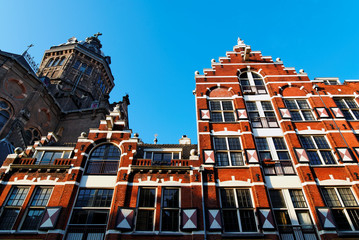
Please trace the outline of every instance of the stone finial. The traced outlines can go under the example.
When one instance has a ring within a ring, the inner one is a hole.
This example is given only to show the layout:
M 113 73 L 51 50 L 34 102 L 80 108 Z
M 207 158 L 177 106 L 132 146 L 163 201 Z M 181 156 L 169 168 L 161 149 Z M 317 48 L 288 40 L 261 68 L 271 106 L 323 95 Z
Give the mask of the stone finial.
M 214 59 L 211 60 L 212 64 L 213 63 L 217 61 Z
M 300 69 L 299 72 L 299 73 L 303 74 L 305 72 L 304 69 Z
M 117 103 L 113 110 L 113 112 L 120 112 L 120 105 L 118 104 Z
M 80 136 L 82 138 L 86 138 L 87 136 L 86 132 L 82 132 Z
M 192 156 L 196 156 L 197 154 L 197 150 L 195 149 L 191 149 L 190 154 Z
M 154 144 L 157 144 L 158 141 L 157 136 L 159 135 L 155 134 L 154 136 L 155 136 L 154 140 Z
M 137 138 L 139 137 L 139 134 L 138 133 L 134 133 L 134 137 Z
M 238 37 L 237 41 L 237 45 L 243 45 L 244 43 L 244 41 L 240 38 Z
M 23 151 L 24 150 L 20 147 L 18 147 L 14 149 L 14 153 L 18 155 L 22 153 Z
M 199 71 L 195 71 L 195 75 L 199 75 Z
M 277 57 L 279 58 L 276 58 L 276 62 L 281 62 L 281 58 Z

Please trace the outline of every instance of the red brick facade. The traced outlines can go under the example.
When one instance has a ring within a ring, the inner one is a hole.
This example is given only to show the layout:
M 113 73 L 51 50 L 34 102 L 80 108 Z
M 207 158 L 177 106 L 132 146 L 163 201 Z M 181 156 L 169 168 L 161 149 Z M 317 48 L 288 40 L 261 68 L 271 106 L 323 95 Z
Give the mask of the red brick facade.
M 356 239 L 359 233 L 359 170 L 358 166 L 359 144 L 357 136 L 359 128 L 359 84 L 355 81 L 340 82 L 334 78 L 310 80 L 305 72 L 284 67 L 280 59 L 273 61 L 271 57 L 265 57 L 239 40 L 237 45 L 218 62 L 212 61 L 212 68 L 204 70 L 204 75 L 195 74 L 196 86 L 195 94 L 198 130 L 198 146 L 190 144 L 190 140 L 184 136 L 178 144 L 145 144 L 129 131 L 118 107 L 102 120 L 98 129 L 90 129 L 88 134 L 82 134 L 74 148 L 56 146 L 56 136 L 50 134 L 24 152 L 9 155 L 0 170 L 1 184 L 0 203 L 2 207 L 0 226 L 1 239 L 174 239 L 223 239 L 227 238 L 244 239 Z

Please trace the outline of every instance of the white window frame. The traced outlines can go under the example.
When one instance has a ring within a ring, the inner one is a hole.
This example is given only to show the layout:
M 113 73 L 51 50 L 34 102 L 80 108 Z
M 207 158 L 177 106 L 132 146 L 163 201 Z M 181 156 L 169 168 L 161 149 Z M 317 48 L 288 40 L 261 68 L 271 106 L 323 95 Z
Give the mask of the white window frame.
M 180 223 L 181 217 L 181 188 L 179 187 L 167 187 L 163 186 L 162 188 L 161 199 L 160 217 L 160 231 L 162 232 L 166 232 L 175 233 L 180 232 L 180 228 L 181 222 Z M 162 230 L 162 226 L 163 220 L 162 215 L 163 217 L 163 211 L 165 210 L 178 210 L 178 231 L 166 231 Z M 164 191 L 167 189 L 174 189 L 178 190 L 178 207 L 176 208 L 163 207 L 164 193 Z
M 216 166 L 219 167 L 229 167 L 227 166 L 236 167 L 241 167 L 246 165 L 245 161 L 243 145 L 242 141 L 240 136 L 213 136 L 213 146 L 215 150 L 215 155 L 218 153 L 227 153 L 227 154 L 229 165 L 217 165 L 217 156 L 215 156 L 216 160 Z M 231 152 L 236 153 L 240 153 L 242 157 L 242 160 L 243 164 L 241 165 L 233 165 L 231 156 Z M 239 139 L 240 149 L 238 150 L 233 150 L 229 148 L 229 143 L 228 139 L 231 138 L 235 138 Z M 225 139 L 227 149 L 217 149 L 215 141 L 216 138 L 220 138 Z
M 156 212 L 158 188 L 156 187 L 145 187 L 139 186 L 138 189 L 137 197 L 136 210 L 136 220 L 134 226 L 134 231 L 143 233 L 150 232 L 152 233 L 155 229 L 156 217 Z M 151 210 L 153 211 L 153 215 L 152 230 L 144 230 L 144 231 L 136 229 L 137 225 L 138 215 L 139 210 Z M 154 206 L 152 207 L 141 207 L 139 206 L 140 200 L 141 189 L 154 189 L 155 191 L 155 195 Z
M 208 99 L 208 104 L 211 116 L 211 120 L 210 121 L 214 123 L 232 123 L 237 121 L 238 120 L 236 115 L 235 112 L 235 106 L 232 98 L 226 98 L 228 99 L 222 98 L 218 99 L 210 98 L 212 99 Z M 220 113 L 222 117 L 222 121 L 213 121 L 212 114 L 213 113 Z M 223 107 L 223 102 L 231 102 L 232 108 L 232 110 L 224 110 Z M 221 109 L 220 110 L 216 110 L 212 109 L 212 107 L 211 102 L 219 102 L 220 104 Z M 234 121 L 226 121 L 224 114 L 225 112 L 228 113 L 232 113 Z
M 346 120 L 351 121 L 359 120 L 359 117 L 355 117 L 357 116 L 353 113 L 353 110 L 359 111 L 359 107 L 358 103 L 355 98 L 334 98 L 335 104 L 337 100 L 338 101 L 339 101 L 347 107 L 345 108 L 343 108 L 337 105 L 337 106 L 343 113 Z M 350 107 L 347 103 L 346 100 L 353 100 L 355 103 L 357 107 L 355 108 Z M 353 119 L 347 119 L 344 113 L 344 111 L 348 111 L 352 118 Z
M 285 105 L 289 112 L 298 112 L 301 118 L 301 120 L 294 120 L 292 115 L 292 121 L 315 121 L 317 120 L 312 110 L 312 108 L 307 99 L 305 98 L 299 98 L 301 99 L 295 98 L 285 98 L 284 101 Z M 300 108 L 300 106 L 298 103 L 298 101 L 306 101 L 306 103 L 309 107 L 308 109 Z M 298 109 L 292 109 L 288 107 L 287 101 L 294 101 L 297 108 Z M 305 119 L 303 112 L 310 112 L 313 119 Z
M 308 156 L 308 152 L 316 152 L 319 157 L 319 159 L 321 162 L 321 164 L 320 165 L 333 165 L 338 164 L 338 160 L 335 155 L 335 153 L 331 145 L 326 136 L 327 135 L 299 135 L 299 140 L 303 148 L 306 149 Z M 318 146 L 314 139 L 314 137 L 323 137 L 330 148 L 326 149 L 322 148 L 318 148 Z M 314 143 L 315 148 L 311 149 L 309 149 L 305 148 L 300 136 L 305 137 L 310 137 L 312 142 Z M 324 159 L 321 153 L 321 150 L 331 152 L 332 158 L 333 156 L 334 163 L 330 164 L 325 163 Z M 308 157 L 310 165 L 317 166 L 319 166 L 318 164 L 312 164 L 312 163 L 309 156 Z M 329 150 L 331 151 L 328 151 Z

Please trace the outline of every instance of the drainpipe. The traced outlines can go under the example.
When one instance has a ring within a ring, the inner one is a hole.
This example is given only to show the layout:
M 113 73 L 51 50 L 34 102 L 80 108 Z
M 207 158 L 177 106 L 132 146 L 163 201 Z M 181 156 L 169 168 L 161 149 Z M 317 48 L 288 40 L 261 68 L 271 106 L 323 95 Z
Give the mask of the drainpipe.
M 201 174 L 201 191 L 202 201 L 201 199 L 202 203 L 203 217 L 204 235 L 204 240 L 207 240 L 207 233 L 206 224 L 205 211 L 204 194 L 204 187 L 203 174 L 204 170 L 205 170 L 203 166 L 202 165 L 199 167 L 199 171 Z
M 348 148 L 350 148 L 342 133 L 340 129 L 336 123 L 334 119 L 332 120 L 334 124 L 338 130 L 341 136 L 344 141 L 344 142 Z M 321 96 L 318 91 L 318 87 L 319 88 L 317 84 L 314 84 L 313 87 L 320 98 L 325 108 L 328 109 Z

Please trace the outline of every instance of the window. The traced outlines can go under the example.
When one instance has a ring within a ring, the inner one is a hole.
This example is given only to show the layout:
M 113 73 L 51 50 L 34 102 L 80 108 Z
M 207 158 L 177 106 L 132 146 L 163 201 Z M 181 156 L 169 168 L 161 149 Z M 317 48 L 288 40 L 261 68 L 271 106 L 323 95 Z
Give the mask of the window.
M 121 154 L 119 148 L 114 145 L 110 144 L 104 144 L 97 147 L 96 147 L 90 155 L 88 164 L 86 174 L 111 174 L 115 175 L 117 174 L 118 166 Z
M 37 230 L 39 226 L 40 222 L 45 211 L 45 207 L 46 207 L 52 192 L 52 188 L 49 188 L 39 187 L 35 189 L 35 193 L 33 194 L 31 202 L 28 208 L 27 213 L 22 224 L 21 229 L 24 230 Z
M 58 65 L 61 66 L 62 66 L 66 58 L 64 57 L 62 57 Z
M 277 223 L 279 232 L 282 239 L 297 239 L 294 237 L 302 235 L 304 238 L 302 239 L 317 239 L 314 226 L 312 221 L 310 215 L 306 201 L 303 193 L 301 189 L 280 189 L 282 190 L 271 189 L 269 191 L 269 195 L 276 223 Z
M 41 134 L 39 130 L 35 128 L 31 127 L 25 131 L 25 135 L 24 137 L 26 141 L 26 144 L 29 145 L 33 145 L 35 142 L 36 141 L 40 140 L 41 136 Z
M 58 58 L 56 58 L 51 66 L 52 67 L 57 65 L 60 59 Z
M 113 189 L 80 189 L 76 202 L 72 215 L 69 226 L 66 239 L 68 240 L 77 239 L 75 240 L 90 239 L 103 239 L 105 235 L 106 225 L 107 225 L 113 194 Z
M 74 69 L 78 69 L 80 67 L 81 63 L 78 59 L 74 64 L 73 67 Z
M 0 230 L 11 230 L 15 222 L 26 197 L 29 191 L 29 187 L 20 187 L 14 186 L 11 190 L 10 194 L 4 205 L 1 215 L 0 220 Z
M 291 175 L 295 174 L 292 164 L 291 159 L 286 146 L 284 139 L 280 137 L 269 137 L 265 138 L 261 137 L 256 137 L 255 140 L 260 159 L 262 163 L 263 168 L 266 175 Z
M 336 164 L 331 148 L 328 143 L 325 137 L 323 136 L 299 136 L 301 142 L 304 149 L 305 148 L 306 149 L 309 160 L 311 165 L 332 164 Z
M 140 188 L 137 206 L 136 230 L 137 231 L 153 231 L 154 224 L 154 220 L 155 204 L 156 189 L 152 188 Z
M 50 67 L 53 62 L 54 59 L 52 57 L 47 63 L 46 67 Z
M 242 90 L 243 94 L 267 94 L 267 93 L 263 79 L 259 74 L 252 72 L 242 72 L 239 77 L 240 83 Z
M 293 100 L 285 99 L 284 101 L 286 106 L 289 110 L 293 121 L 302 121 L 309 120 L 307 121 L 315 120 L 315 119 L 310 106 L 309 105 L 306 100 L 299 100 L 291 99 Z
M 90 66 L 88 66 L 85 72 L 85 74 L 90 75 L 91 75 L 92 69 L 94 69 Z
M 71 151 L 53 151 L 41 150 L 37 150 L 34 156 L 35 156 L 36 160 L 35 164 L 45 165 L 54 163 L 55 159 L 64 158 L 69 158 L 71 153 Z
M 160 151 L 149 151 L 145 150 L 144 155 L 144 159 L 152 159 L 152 165 L 170 165 L 172 159 L 180 159 L 180 152 Z
M 340 84 L 338 80 L 337 80 L 326 79 L 322 81 L 326 84 L 324 85 L 339 85 Z
M 161 212 L 162 210 L 161 229 L 163 231 L 179 231 L 179 212 L 180 208 L 179 201 L 179 189 L 164 188 L 162 195 L 162 199 Z
M 279 127 L 275 115 L 271 102 L 267 101 L 246 101 L 246 104 L 248 112 L 249 118 L 251 122 L 253 128 L 266 128 Z
M 253 206 L 250 191 L 249 189 L 220 189 L 221 203 L 221 208 L 223 220 L 224 230 L 226 232 L 257 232 L 257 225 L 255 219 Z
M 8 103 L 2 100 L 0 100 L 0 131 L 1 131 L 12 115 L 12 109 Z
M 213 100 L 209 101 L 209 104 L 211 112 L 211 121 L 216 122 L 234 122 L 235 120 L 234 108 L 231 100 L 224 100 L 212 101 Z
M 325 201 L 326 202 L 326 206 L 330 208 L 333 216 L 336 223 L 337 229 L 341 231 L 359 231 L 359 208 L 358 203 L 355 198 L 350 188 L 344 188 L 346 187 L 339 188 L 332 188 L 322 188 L 322 194 Z
M 219 166 L 242 166 L 244 165 L 243 156 L 243 152 L 241 146 L 239 137 L 216 137 L 212 140 L 214 141 L 214 145 L 216 160 L 216 165 Z
M 338 99 L 334 99 L 334 101 L 338 107 L 339 108 L 340 108 L 344 116 L 347 120 L 359 120 L 359 109 L 358 105 L 355 100 L 355 99 L 344 98 L 340 99 L 336 98 Z

